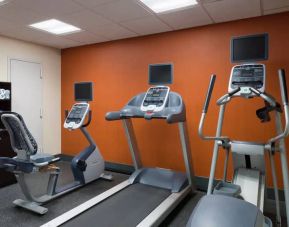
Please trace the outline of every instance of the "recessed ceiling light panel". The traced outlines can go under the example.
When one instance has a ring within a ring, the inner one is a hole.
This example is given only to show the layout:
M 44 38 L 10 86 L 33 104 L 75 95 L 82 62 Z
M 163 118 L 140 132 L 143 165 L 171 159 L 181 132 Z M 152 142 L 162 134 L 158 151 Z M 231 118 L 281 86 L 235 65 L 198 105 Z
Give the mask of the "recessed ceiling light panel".
M 8 0 L 0 0 L 0 6 L 4 5 L 8 3 Z
M 29 25 L 30 27 L 45 31 L 56 35 L 63 35 L 81 31 L 81 29 L 77 27 L 63 22 L 55 19 L 50 19 L 48 20 L 36 23 Z
M 139 0 L 139 1 L 154 12 L 157 13 L 162 13 L 170 11 L 174 11 L 179 10 L 193 6 L 197 4 L 198 4 L 197 0 Z

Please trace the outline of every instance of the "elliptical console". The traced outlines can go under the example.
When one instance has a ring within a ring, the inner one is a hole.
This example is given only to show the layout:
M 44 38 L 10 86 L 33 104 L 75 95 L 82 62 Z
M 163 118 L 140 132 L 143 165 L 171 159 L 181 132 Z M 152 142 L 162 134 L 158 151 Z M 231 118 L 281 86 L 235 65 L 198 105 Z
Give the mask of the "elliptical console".
M 234 96 L 242 96 L 251 97 L 257 95 L 255 94 L 254 94 L 250 88 L 253 88 L 261 92 L 265 92 L 265 78 L 266 80 L 265 71 L 265 65 L 263 64 L 243 64 L 241 65 L 237 65 L 232 68 L 231 72 L 229 85 L 228 89 L 228 93 L 233 92 L 237 89 L 241 89 L 236 93 L 235 92 Z

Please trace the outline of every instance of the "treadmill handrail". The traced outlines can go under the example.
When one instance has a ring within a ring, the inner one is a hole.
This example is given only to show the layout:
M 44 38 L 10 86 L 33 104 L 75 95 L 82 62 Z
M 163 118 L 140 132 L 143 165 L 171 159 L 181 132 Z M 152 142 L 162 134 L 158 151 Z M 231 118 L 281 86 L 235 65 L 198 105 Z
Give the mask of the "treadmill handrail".
M 166 118 L 167 123 L 171 124 L 172 123 L 182 122 L 186 121 L 186 117 L 185 115 L 184 120 L 178 120 L 183 116 L 179 116 L 183 114 L 179 113 L 181 114 L 178 113 L 176 114 L 169 114 Z
M 135 116 L 123 114 L 122 113 L 121 111 L 116 111 L 114 112 L 108 112 L 105 117 L 106 120 L 109 121 L 119 120 L 133 118 L 143 118 L 147 120 L 154 119 L 166 119 L 167 123 L 171 123 L 182 122 L 186 120 L 180 120 L 179 121 L 181 113 L 170 114 L 166 116 L 158 116 L 154 117 L 153 113 L 151 118 L 146 118 L 145 116 L 145 112 L 143 117 L 139 116 Z
M 120 111 L 113 111 L 115 112 L 110 112 L 106 113 L 105 119 L 108 121 L 120 120 L 121 118 L 121 116 Z
M 178 93 L 172 92 L 170 92 L 167 104 L 164 108 L 163 110 L 159 111 L 152 112 L 148 111 L 142 111 L 138 102 L 137 105 L 136 103 L 143 99 L 145 93 L 141 93 L 136 96 L 129 101 L 121 110 L 117 111 L 108 112 L 105 117 L 106 121 L 110 121 L 127 119 L 136 118 L 143 118 L 147 120 L 158 119 L 162 119 L 166 120 L 168 124 L 177 123 L 186 121 L 186 116 L 185 105 L 181 97 Z M 169 105 L 170 101 L 170 99 L 174 98 L 175 96 L 177 99 L 177 105 L 173 105 L 171 106 Z

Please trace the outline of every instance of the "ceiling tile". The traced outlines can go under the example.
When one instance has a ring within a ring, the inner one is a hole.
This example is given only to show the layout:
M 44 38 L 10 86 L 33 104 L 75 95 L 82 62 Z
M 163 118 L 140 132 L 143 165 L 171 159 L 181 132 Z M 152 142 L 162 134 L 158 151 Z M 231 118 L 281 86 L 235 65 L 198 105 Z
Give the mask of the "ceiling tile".
M 77 12 L 72 14 L 66 15 L 59 17 L 59 18 L 65 22 L 70 23 L 81 28 L 81 29 L 91 33 L 97 36 L 101 36 L 107 39 L 111 39 L 119 35 L 126 35 L 131 36 L 136 34 L 105 18 L 89 10 L 82 10 L 84 11 Z
M 170 26 L 174 28 L 175 29 L 180 29 L 209 24 L 213 23 L 212 22 L 212 21 L 205 11 L 203 10 L 201 6 L 196 6 L 191 8 L 183 10 L 170 13 L 162 14 L 159 15 L 160 18 Z
M 12 30 L 14 29 L 13 26 L 16 25 L 8 21 L 0 20 L 0 32 L 5 32 L 7 30 Z
M 29 9 L 50 17 L 50 18 L 59 16 L 60 15 L 67 14 L 82 10 L 84 8 L 83 7 L 76 3 L 70 0 L 13 0 L 12 2 L 7 4 L 12 4 L 16 6 L 20 7 L 24 9 Z
M 94 10 L 94 11 L 103 16 L 113 21 L 117 22 L 121 22 L 138 18 L 145 17 L 151 15 L 151 13 L 149 12 L 140 5 L 136 3 L 136 0 L 119 0 L 106 4 L 100 5 L 92 9 Z
M 289 0 L 199 0 L 200 5 L 179 11 L 161 14 L 156 15 L 136 2 L 139 0 L 10 0 L 8 4 L 0 7 L 0 34 L 11 37 L 58 48 L 63 48 L 107 41 L 163 32 L 209 24 L 215 22 L 221 22 L 253 17 L 261 15 L 261 1 L 264 9 L 264 14 L 270 14 L 289 11 Z M 44 20 L 49 18 L 56 18 L 81 28 L 82 32 L 71 34 L 64 36 L 57 36 L 27 27 L 27 25 Z
M 142 35 L 152 34 L 157 33 L 166 32 L 172 30 L 170 27 L 157 18 L 153 16 L 151 16 L 149 17 L 141 18 L 124 22 L 120 23 L 125 27 L 126 27 L 135 32 Z
M 97 5 L 104 4 L 115 1 L 118 1 L 116 0 L 71 0 L 85 7 L 89 7 L 89 8 Z
M 68 35 L 62 36 L 65 38 L 75 41 L 83 43 L 96 43 L 100 42 L 107 41 L 107 39 L 103 37 L 94 35 L 95 34 L 90 33 L 86 31 L 82 31 L 82 32 L 73 33 Z
M 60 36 L 56 36 L 45 32 L 41 32 L 27 27 L 19 26 L 16 24 L 8 21 L 2 20 L 0 20 L 0 34 L 7 37 L 13 38 L 30 42 L 42 45 L 58 48 L 65 48 L 73 46 L 79 46 L 80 42 L 73 41 Z
M 81 42 L 81 46 L 86 45 L 91 45 L 95 44 L 100 43 L 111 41 L 112 40 L 102 39 L 100 40 L 96 41 L 98 42 L 93 41 L 89 42 Z M 80 46 L 79 44 L 78 46 Z
M 58 48 L 62 49 L 71 47 L 80 46 L 81 44 L 82 43 L 78 42 L 67 39 L 60 37 L 54 37 L 53 39 L 49 39 L 35 40 L 35 43 L 38 43 L 43 45 L 52 46 L 56 48 Z
M 262 0 L 263 4 L 263 9 L 266 10 L 276 9 L 286 7 L 286 6 L 289 7 L 289 0 Z
M 198 2 L 202 4 L 215 2 L 218 1 L 223 1 L 221 0 L 198 0 Z
M 95 27 L 101 25 L 109 24 L 112 22 L 95 13 L 89 10 L 83 10 L 78 12 L 67 15 L 63 15 L 58 17 L 58 19 L 63 20 L 63 21 L 74 25 L 84 30 L 92 31 L 95 30 Z
M 119 25 L 112 23 L 110 24 L 96 27 L 96 31 L 98 35 L 99 34 L 111 40 L 127 38 L 132 37 L 138 36 L 139 35 Z
M 3 20 L 0 20 L 0 30 L 1 34 L 8 36 L 12 36 L 18 39 L 22 39 L 27 41 L 31 41 L 33 39 L 39 39 L 46 38 L 47 35 L 51 36 L 50 35 L 46 33 L 36 31 L 36 30 L 26 27 L 20 26 L 14 23 Z
M 217 1 L 212 3 L 204 4 L 204 6 L 208 12 L 215 22 L 222 22 L 235 20 L 247 18 L 252 17 L 261 16 L 260 0 L 223 0 L 221 1 Z
M 45 33 L 40 33 L 34 30 L 18 27 L 16 26 L 17 29 L 13 29 L 12 30 L 10 26 L 3 26 L 3 23 L 0 22 L 0 34 L 4 35 L 5 36 L 22 40 L 42 45 L 58 48 L 68 48 L 66 47 L 77 46 L 81 44 L 78 42 L 63 38 L 64 37 L 55 36 Z M 9 24 L 12 25 L 14 24 Z
M 0 19 L 4 19 L 18 24 L 18 25 L 22 25 L 26 26 L 30 24 L 47 18 L 39 13 L 26 9 L 14 6 L 13 4 L 6 4 L 0 7 Z
M 278 13 L 285 12 L 289 11 L 289 6 L 286 6 L 288 7 L 284 7 L 275 9 L 268 10 L 264 10 L 264 15 L 274 14 Z

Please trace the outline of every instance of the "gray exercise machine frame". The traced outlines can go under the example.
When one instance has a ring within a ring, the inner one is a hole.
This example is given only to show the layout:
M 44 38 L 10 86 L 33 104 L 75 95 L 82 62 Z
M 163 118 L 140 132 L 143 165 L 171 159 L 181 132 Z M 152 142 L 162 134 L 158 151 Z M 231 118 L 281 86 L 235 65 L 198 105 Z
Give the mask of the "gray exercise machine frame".
M 287 156 L 284 138 L 289 135 L 289 110 L 288 103 L 286 82 L 285 75 L 285 71 L 281 69 L 279 72 L 279 78 L 283 105 L 285 116 L 285 127 L 284 131 L 282 128 L 281 115 L 279 111 L 275 111 L 275 124 L 277 136 L 268 140 L 264 145 L 264 150 L 268 151 L 272 173 L 274 192 L 276 203 L 276 215 L 277 221 L 281 226 L 280 203 L 278 192 L 277 180 L 276 173 L 274 156 L 274 152 L 278 151 L 280 154 L 283 178 L 285 199 L 286 209 L 286 216 L 289 217 L 289 186 L 288 169 Z M 223 179 L 226 179 L 226 171 L 228 160 L 229 152 L 229 148 L 227 149 L 226 146 L 230 146 L 231 140 L 226 136 L 221 136 L 224 116 L 226 105 L 230 100 L 232 98 L 232 94 L 227 94 L 221 97 L 217 102 L 220 107 L 217 128 L 216 132 L 216 136 L 203 136 L 203 127 L 205 119 L 213 88 L 216 76 L 212 75 L 208 92 L 207 96 L 208 102 L 204 109 L 201 117 L 198 131 L 201 138 L 205 140 L 215 140 L 213 151 L 213 155 L 211 163 L 211 167 L 207 195 L 213 194 L 213 187 L 218 156 L 219 148 L 221 146 L 227 150 L 224 164 L 224 170 Z M 264 93 L 261 93 L 255 89 L 251 87 L 251 91 L 269 103 L 273 107 L 277 105 L 277 102 L 270 96 Z M 272 146 L 275 142 L 279 142 L 277 147 Z M 287 217 L 287 224 L 289 227 L 289 220 Z M 231 93 L 239 92 L 236 90 Z
M 80 129 L 84 136 L 88 142 L 88 146 L 77 155 L 73 159 L 71 163 L 71 169 L 74 176 L 74 181 L 60 187 L 57 187 L 58 178 L 60 173 L 60 168 L 51 164 L 57 162 L 61 159 L 52 155 L 41 153 L 37 153 L 37 147 L 34 149 L 32 142 L 34 139 L 28 130 L 23 119 L 19 114 L 11 112 L 6 112 L 1 115 L 1 119 L 10 136 L 11 144 L 17 156 L 8 160 L 11 163 L 3 163 L 6 170 L 14 173 L 18 182 L 25 199 L 17 199 L 12 203 L 17 206 L 42 215 L 47 213 L 48 209 L 42 205 L 63 195 L 79 188 L 90 182 L 99 178 L 103 178 L 107 180 L 112 180 L 111 176 L 104 173 L 104 162 L 101 154 L 95 142 L 86 128 L 91 121 L 91 114 L 88 103 L 78 103 L 74 105 L 85 104 L 87 108 L 80 127 L 73 129 Z M 47 177 L 47 186 L 45 192 L 40 195 L 35 196 L 32 192 L 31 187 L 32 187 L 27 179 L 30 174 L 34 174 L 37 173 L 41 173 Z M 9 123 L 12 119 L 14 123 L 14 127 L 18 126 L 24 141 L 26 142 L 28 149 L 23 146 L 16 146 L 20 140 L 14 133 L 15 129 Z M 77 166 L 77 160 L 84 160 L 87 162 L 86 169 L 80 171 Z M 96 159 L 98 162 L 98 166 L 92 165 L 89 162 L 94 162 Z M 88 120 L 85 125 L 83 121 L 89 112 Z M 34 160 L 36 156 L 37 161 Z
M 193 187 L 193 177 L 194 179 L 193 169 L 190 160 L 191 160 L 191 156 L 189 140 L 187 130 L 187 126 L 186 122 L 179 122 L 178 125 L 179 130 L 179 134 L 181 142 L 182 149 L 184 161 L 185 163 L 186 173 L 189 181 L 189 185 Z M 143 165 L 142 164 L 138 147 L 135 134 L 134 131 L 132 121 L 131 119 L 123 119 L 122 121 L 125 129 L 127 141 L 128 141 L 129 147 L 133 162 L 133 167 L 134 165 L 135 170 L 137 170 L 141 169 Z
M 128 143 L 135 171 L 128 180 L 126 180 L 101 194 L 76 207 L 69 211 L 56 218 L 41 226 L 42 227 L 54 227 L 59 226 L 79 215 L 89 209 L 100 203 L 106 199 L 112 196 L 120 191 L 133 184 L 137 177 L 136 173 L 142 170 L 143 164 L 142 166 L 141 158 L 138 147 L 136 137 L 135 135 L 131 118 L 127 117 L 122 118 L 124 119 L 118 118 L 118 120 L 122 120 L 123 125 Z M 167 216 L 188 194 L 195 190 L 193 169 L 191 162 L 191 156 L 189 138 L 187 132 L 187 127 L 185 117 L 183 121 L 178 122 L 179 134 L 181 142 L 182 152 L 185 164 L 187 179 L 188 177 L 188 185 L 179 192 L 173 192 L 160 204 L 144 219 L 137 225 L 138 227 L 157 226 L 164 220 Z M 139 95 L 144 97 L 144 94 Z

